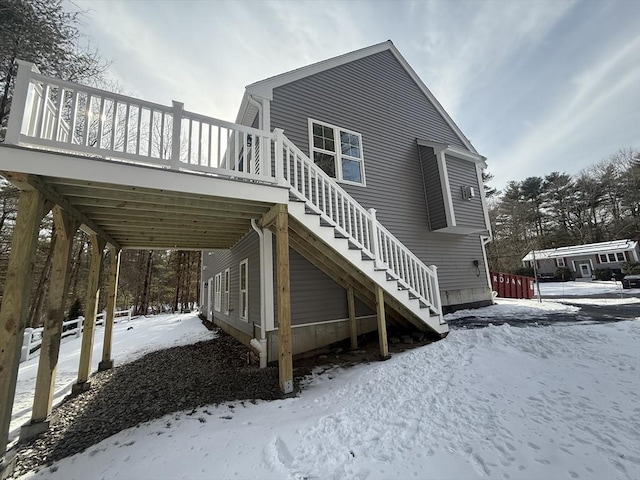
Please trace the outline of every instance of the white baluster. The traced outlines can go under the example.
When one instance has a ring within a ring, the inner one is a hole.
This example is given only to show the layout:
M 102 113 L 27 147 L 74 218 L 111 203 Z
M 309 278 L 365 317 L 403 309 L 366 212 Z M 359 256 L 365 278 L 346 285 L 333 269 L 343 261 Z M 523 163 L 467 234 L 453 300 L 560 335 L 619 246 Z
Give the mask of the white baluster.
M 180 168 L 181 133 L 181 126 L 184 107 L 184 103 L 173 101 L 173 108 L 172 115 L 173 119 L 172 138 L 171 167 L 176 170 Z
M 371 219 L 371 234 L 372 240 L 371 244 L 372 248 L 372 252 L 374 256 L 374 268 L 378 269 L 382 267 L 380 260 L 379 249 L 379 244 L 378 227 L 376 215 L 376 210 L 371 207 L 368 211 L 370 215 Z

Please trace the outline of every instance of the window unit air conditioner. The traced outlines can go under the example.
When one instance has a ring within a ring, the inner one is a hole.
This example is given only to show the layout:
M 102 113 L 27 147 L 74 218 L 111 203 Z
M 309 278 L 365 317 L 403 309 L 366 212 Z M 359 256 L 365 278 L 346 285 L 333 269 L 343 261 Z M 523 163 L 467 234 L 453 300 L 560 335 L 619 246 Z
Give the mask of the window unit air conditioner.
M 475 191 L 473 187 L 467 186 L 462 186 L 461 188 L 462 194 L 462 198 L 465 200 L 470 200 L 476 196 Z

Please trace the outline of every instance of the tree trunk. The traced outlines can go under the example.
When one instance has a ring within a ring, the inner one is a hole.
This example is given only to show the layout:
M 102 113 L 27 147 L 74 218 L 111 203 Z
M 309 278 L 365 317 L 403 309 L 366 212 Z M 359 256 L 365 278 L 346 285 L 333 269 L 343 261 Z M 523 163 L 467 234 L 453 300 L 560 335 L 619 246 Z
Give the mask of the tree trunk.
M 144 284 L 142 292 L 140 306 L 138 311 L 138 315 L 146 315 L 148 311 L 149 301 L 149 295 L 151 280 L 151 271 L 153 254 L 153 250 L 149 250 L 147 260 L 145 273 Z
M 32 300 L 29 316 L 28 325 L 32 328 L 37 328 L 40 324 L 41 314 L 44 300 L 48 291 L 49 280 L 51 272 L 52 256 L 55 246 L 55 238 L 56 234 L 55 229 L 55 225 L 52 224 L 52 231 L 50 244 L 45 262 L 41 272 L 34 298 Z

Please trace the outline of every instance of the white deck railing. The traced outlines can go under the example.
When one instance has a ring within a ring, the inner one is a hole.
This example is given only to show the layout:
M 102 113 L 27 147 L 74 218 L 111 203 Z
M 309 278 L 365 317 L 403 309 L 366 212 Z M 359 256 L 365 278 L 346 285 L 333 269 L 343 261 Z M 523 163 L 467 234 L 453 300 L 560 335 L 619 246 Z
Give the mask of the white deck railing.
M 201 172 L 275 183 L 271 161 L 271 147 L 274 137 L 271 133 L 185 111 L 181 103 L 175 102 L 169 107 L 41 75 L 33 64 L 20 61 L 5 143 L 10 144 L 26 144 L 60 151 L 93 155 L 101 158 L 147 164 L 160 167 Z
M 402 288 L 408 289 L 411 295 L 418 298 L 436 314 L 441 315 L 441 306 L 436 265 L 427 266 L 381 224 L 376 220 L 376 211 L 372 209 L 367 210 L 348 194 L 334 179 L 330 177 L 291 142 L 280 130 L 276 130 L 276 144 L 282 146 L 276 152 L 276 164 L 282 166 L 282 175 L 290 185 L 292 193 L 305 202 L 308 208 L 320 215 L 325 221 L 334 226 L 338 233 L 344 236 L 374 261 L 377 268 L 383 270 L 396 279 Z

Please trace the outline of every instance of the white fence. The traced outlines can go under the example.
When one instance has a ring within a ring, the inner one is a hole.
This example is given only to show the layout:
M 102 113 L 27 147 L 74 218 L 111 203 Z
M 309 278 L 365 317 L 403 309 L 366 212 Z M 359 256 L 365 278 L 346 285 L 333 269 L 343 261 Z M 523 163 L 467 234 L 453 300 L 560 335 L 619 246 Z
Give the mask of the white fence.
M 40 349 L 42 342 L 42 337 L 44 328 L 25 328 L 24 333 L 23 344 L 21 354 L 21 362 L 29 360 L 36 351 Z M 84 320 L 82 316 L 76 319 L 63 322 L 62 333 L 62 338 L 74 335 L 79 336 L 82 331 Z M 131 310 L 123 310 L 114 312 L 114 323 L 125 320 L 131 320 L 132 315 Z M 106 318 L 106 312 L 102 312 L 96 316 L 96 325 L 102 325 Z

